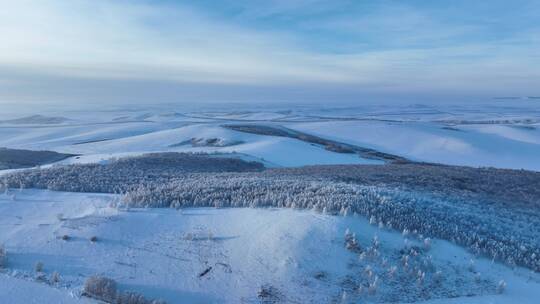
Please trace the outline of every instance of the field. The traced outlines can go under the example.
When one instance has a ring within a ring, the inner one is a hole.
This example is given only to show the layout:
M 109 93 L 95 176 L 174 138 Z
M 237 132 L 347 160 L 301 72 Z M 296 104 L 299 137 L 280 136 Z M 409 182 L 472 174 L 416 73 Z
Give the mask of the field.
M 472 106 L 416 107 L 327 109 L 307 108 L 242 111 L 226 110 L 172 112 L 164 109 L 94 113 L 56 112 L 21 117 L 0 117 L 0 145 L 11 160 L 0 171 L 0 297 L 12 303 L 97 303 L 97 299 L 112 303 L 256 303 L 535 303 L 540 293 L 540 209 L 540 137 L 537 107 L 505 106 L 476 109 Z M 112 296 L 96 286 L 105 282 L 115 288 Z

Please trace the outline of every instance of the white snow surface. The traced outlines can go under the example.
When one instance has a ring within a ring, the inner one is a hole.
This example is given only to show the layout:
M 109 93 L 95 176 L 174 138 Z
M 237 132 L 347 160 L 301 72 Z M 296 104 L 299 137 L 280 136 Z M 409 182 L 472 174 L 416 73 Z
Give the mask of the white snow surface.
M 361 158 L 357 155 L 336 153 L 315 145 L 289 138 L 249 134 L 222 128 L 224 124 L 250 123 L 283 126 L 322 137 L 398 155 L 412 160 L 456 165 L 479 166 L 535 170 L 540 170 L 540 105 L 531 102 L 517 105 L 505 103 L 482 105 L 436 106 L 421 105 L 399 106 L 370 106 L 347 108 L 308 108 L 241 110 L 236 109 L 193 112 L 167 109 L 120 110 L 97 112 L 60 112 L 46 113 L 39 117 L 66 117 L 64 122 L 38 125 L 22 125 L 8 122 L 21 117 L 0 113 L 4 123 L 0 124 L 0 147 L 53 151 L 80 154 L 79 158 L 63 161 L 67 163 L 105 161 L 111 158 L 152 152 L 175 151 L 191 152 L 200 151 L 226 153 L 236 152 L 247 157 L 264 162 L 267 166 L 288 167 L 321 164 L 381 164 L 381 161 Z M 188 142 L 193 138 L 202 141 L 214 139 L 221 144 L 192 147 Z
M 354 216 L 343 217 L 289 209 L 188 209 L 179 211 L 170 209 L 123 209 L 110 206 L 118 203 L 119 197 L 113 195 L 12 189 L 0 196 L 0 243 L 8 252 L 7 268 L 0 270 L 0 303 L 97 303 L 80 295 L 84 280 L 91 275 L 104 275 L 118 281 L 120 291 L 136 291 L 150 298 L 161 298 L 170 303 L 258 303 L 257 293 L 263 285 L 277 289 L 285 303 L 327 303 L 376 302 L 374 295 L 356 298 L 343 295 L 343 280 L 360 274 L 358 255 L 344 248 L 345 229 L 353 231 L 362 244 L 368 244 L 376 234 L 386 255 L 402 247 L 405 239 L 400 233 L 370 225 L 366 219 Z M 298 109 L 290 111 L 221 111 L 193 112 L 144 110 L 77 113 L 44 113 L 43 117 L 65 117 L 67 120 L 39 119 L 9 122 L 20 117 L 1 113 L 0 147 L 66 152 L 79 155 L 59 162 L 63 164 L 106 162 L 113 158 L 163 151 L 196 152 L 202 151 L 263 162 L 267 167 L 296 166 L 323 164 L 382 164 L 353 154 L 341 154 L 295 139 L 238 132 L 221 127 L 228 123 L 249 123 L 278 125 L 326 138 L 398 155 L 412 160 L 460 165 L 540 170 L 540 111 L 537 103 L 524 107 L 434 107 L 422 105 L 400 108 L 371 107 L 344 109 Z M 461 248 L 443 240 L 433 240 L 430 252 L 437 267 L 458 270 L 457 278 L 469 282 L 474 274 L 467 269 L 471 259 L 475 259 L 475 269 L 489 285 L 473 286 L 478 293 L 473 296 L 430 300 L 424 303 L 537 303 L 540 296 L 540 276 L 525 269 L 512 269 L 482 258 L 476 258 Z M 221 145 L 193 146 L 188 143 L 192 139 L 217 139 Z M 503 294 L 495 294 L 494 287 L 502 279 L 508 284 Z M 52 284 L 47 281 L 54 270 L 60 274 L 61 282 Z M 44 263 L 43 275 L 35 272 L 36 262 Z M 88 241 L 93 235 L 99 240 L 94 243 Z M 64 235 L 70 236 L 67 241 L 60 239 Z M 324 279 L 315 278 L 323 272 Z M 208 273 L 199 277 L 210 266 Z
M 289 209 L 218 209 L 208 208 L 176 210 L 170 209 L 143 209 L 121 210 L 109 206 L 118 199 L 113 195 L 57 192 L 43 190 L 12 190 L 7 194 L 0 195 L 0 240 L 8 251 L 7 268 L 0 273 L 0 298 L 11 303 L 86 303 L 92 301 L 80 296 L 85 277 L 98 274 L 117 280 L 120 291 L 136 291 L 150 298 L 160 298 L 172 303 L 252 303 L 258 301 L 257 293 L 261 286 L 271 286 L 277 289 L 286 303 L 330 303 L 342 299 L 341 283 L 347 275 L 359 275 L 357 254 L 344 248 L 344 234 L 347 229 L 355 233 L 362 244 L 368 242 L 377 234 L 383 252 L 403 247 L 404 237 L 399 233 L 379 228 L 362 218 L 354 216 L 342 217 Z M 540 295 L 540 277 L 523 269 L 513 269 L 484 259 L 475 259 L 475 271 L 480 272 L 483 278 L 495 282 L 504 279 L 508 285 L 503 294 L 487 291 L 481 296 L 433 300 L 427 303 L 535 303 Z M 462 271 L 465 277 L 474 275 L 467 272 L 469 261 L 474 258 L 464 250 L 445 241 L 433 240 L 430 252 L 436 267 L 454 266 Z M 61 278 L 59 283 L 49 283 L 38 278 L 35 268 L 37 262 L 43 262 L 43 277 L 48 278 L 53 271 L 57 271 Z M 316 273 L 325 273 L 323 280 L 315 278 Z M 98 237 L 95 243 L 89 241 L 92 236 Z M 67 241 L 60 238 L 64 235 L 70 236 Z M 370 302 L 372 298 L 365 296 L 363 300 Z M 211 267 L 201 278 L 201 273 Z
M 289 124 L 289 128 L 315 135 L 374 149 L 385 152 L 403 156 L 412 160 L 419 161 L 478 167 L 493 167 L 519 169 L 540 170 L 540 125 L 502 125 L 480 124 L 449 126 L 431 122 L 397 122 L 375 121 L 353 121 L 341 122 L 334 121 L 328 122 Z
M 194 124 L 180 124 L 184 126 L 167 124 L 138 122 L 132 123 L 99 124 L 80 126 L 63 126 L 30 128 L 8 128 L 0 129 L 0 146 L 34 150 L 50 150 L 82 155 L 84 156 L 65 161 L 62 163 L 88 162 L 93 160 L 100 161 L 112 158 L 154 152 L 174 151 L 179 152 L 204 152 L 235 153 L 245 154 L 272 166 L 297 166 L 321 164 L 377 164 L 381 161 L 364 159 L 354 154 L 342 154 L 328 151 L 321 147 L 290 138 L 258 135 L 233 131 L 222 127 L 218 123 Z M 194 147 L 188 143 L 181 144 L 194 138 L 212 139 L 216 138 L 223 142 L 224 146 L 198 146 Z

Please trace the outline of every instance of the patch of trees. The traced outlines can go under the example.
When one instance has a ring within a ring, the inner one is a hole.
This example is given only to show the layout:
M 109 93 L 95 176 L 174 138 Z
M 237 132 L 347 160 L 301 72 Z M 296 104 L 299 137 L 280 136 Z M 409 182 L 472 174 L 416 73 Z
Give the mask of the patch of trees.
M 358 153 L 362 158 L 381 160 L 387 162 L 406 163 L 411 162 L 403 157 L 387 153 L 385 153 L 372 149 L 332 140 L 320 137 L 294 130 L 281 126 L 275 126 L 251 124 L 234 124 L 232 125 L 224 125 L 223 127 L 231 129 L 236 131 L 261 135 L 275 136 L 292 138 L 324 147 L 326 150 L 338 153 Z
M 32 167 L 45 164 L 56 162 L 75 155 L 59 153 L 52 151 L 39 151 L 16 149 L 0 148 L 0 170 Z
M 173 153 L 165 153 L 118 160 L 105 165 L 88 164 L 56 167 L 44 170 L 29 170 L 4 176 L 2 183 L 11 188 L 37 188 L 66 191 L 87 192 L 122 193 L 124 203 L 132 207 L 279 207 L 309 209 L 335 214 L 364 216 L 380 226 L 401 231 L 414 231 L 427 237 L 445 239 L 466 247 L 479 255 L 485 255 L 512 265 L 521 265 L 540 272 L 540 214 L 532 198 L 538 198 L 537 189 L 525 194 L 520 192 L 538 183 L 538 174 L 513 170 L 498 170 L 426 165 L 366 166 L 322 166 L 261 171 L 262 165 L 229 158 Z M 519 198 L 504 203 L 489 196 L 490 191 L 506 199 Z M 459 185 L 466 185 L 471 188 L 464 188 Z

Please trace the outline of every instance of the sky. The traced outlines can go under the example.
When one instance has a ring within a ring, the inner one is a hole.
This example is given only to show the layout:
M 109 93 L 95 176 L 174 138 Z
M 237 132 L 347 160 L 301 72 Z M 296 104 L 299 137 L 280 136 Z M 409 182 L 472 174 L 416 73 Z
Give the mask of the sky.
M 0 0 L 0 104 L 72 104 L 240 102 L 254 103 L 307 102 L 330 104 L 391 100 L 434 102 L 484 99 L 499 96 L 539 96 L 540 90 L 540 0 L 441 1 L 413 0 L 392 1 L 376 0 L 192 0 Z

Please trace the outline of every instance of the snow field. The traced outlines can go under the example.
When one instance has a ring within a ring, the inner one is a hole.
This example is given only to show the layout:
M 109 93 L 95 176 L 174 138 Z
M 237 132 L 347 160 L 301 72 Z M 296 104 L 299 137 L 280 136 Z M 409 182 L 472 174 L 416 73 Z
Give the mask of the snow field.
M 516 125 L 449 125 L 433 122 L 395 122 L 373 121 L 353 121 L 345 122 L 333 121 L 325 122 L 286 124 L 289 128 L 310 134 L 374 149 L 384 152 L 402 156 L 415 161 L 420 161 L 456 165 L 536 170 L 540 171 L 540 133 L 537 125 L 530 125 L 523 127 Z
M 342 217 L 289 209 L 205 208 L 176 210 L 168 209 L 141 209 L 121 210 L 111 207 L 119 200 L 113 195 L 81 194 L 40 190 L 21 190 L 15 198 L 0 196 L 0 240 L 8 252 L 8 264 L 0 276 L 0 297 L 23 299 L 28 303 L 41 301 L 72 303 L 89 300 L 79 297 L 84 280 L 91 275 L 104 275 L 117 281 L 121 291 L 136 291 L 149 298 L 161 298 L 170 303 L 221 303 L 258 302 L 263 297 L 280 299 L 286 302 L 317 303 L 408 301 L 416 302 L 432 298 L 433 303 L 504 303 L 518 298 L 523 303 L 533 303 L 538 294 L 539 275 L 518 268 L 514 269 L 480 258 L 476 258 L 461 248 L 441 240 L 431 240 L 426 247 L 425 238 L 409 232 L 406 236 L 357 216 Z M 43 273 L 47 279 L 56 270 L 60 275 L 60 282 L 52 284 L 41 279 L 35 268 L 38 262 L 43 263 Z M 496 294 L 499 280 L 504 280 L 509 284 L 502 294 Z M 354 232 L 358 248 L 346 246 Z M 432 270 L 421 268 L 430 259 Z M 437 271 L 442 271 L 440 282 L 435 278 Z M 388 275 L 393 266 L 397 266 L 392 277 Z M 407 268 L 404 263 L 405 255 L 409 255 Z M 94 236 L 98 237 L 94 243 L 89 240 Z M 376 281 L 376 289 L 369 288 Z M 266 295 L 261 290 L 272 291 Z

